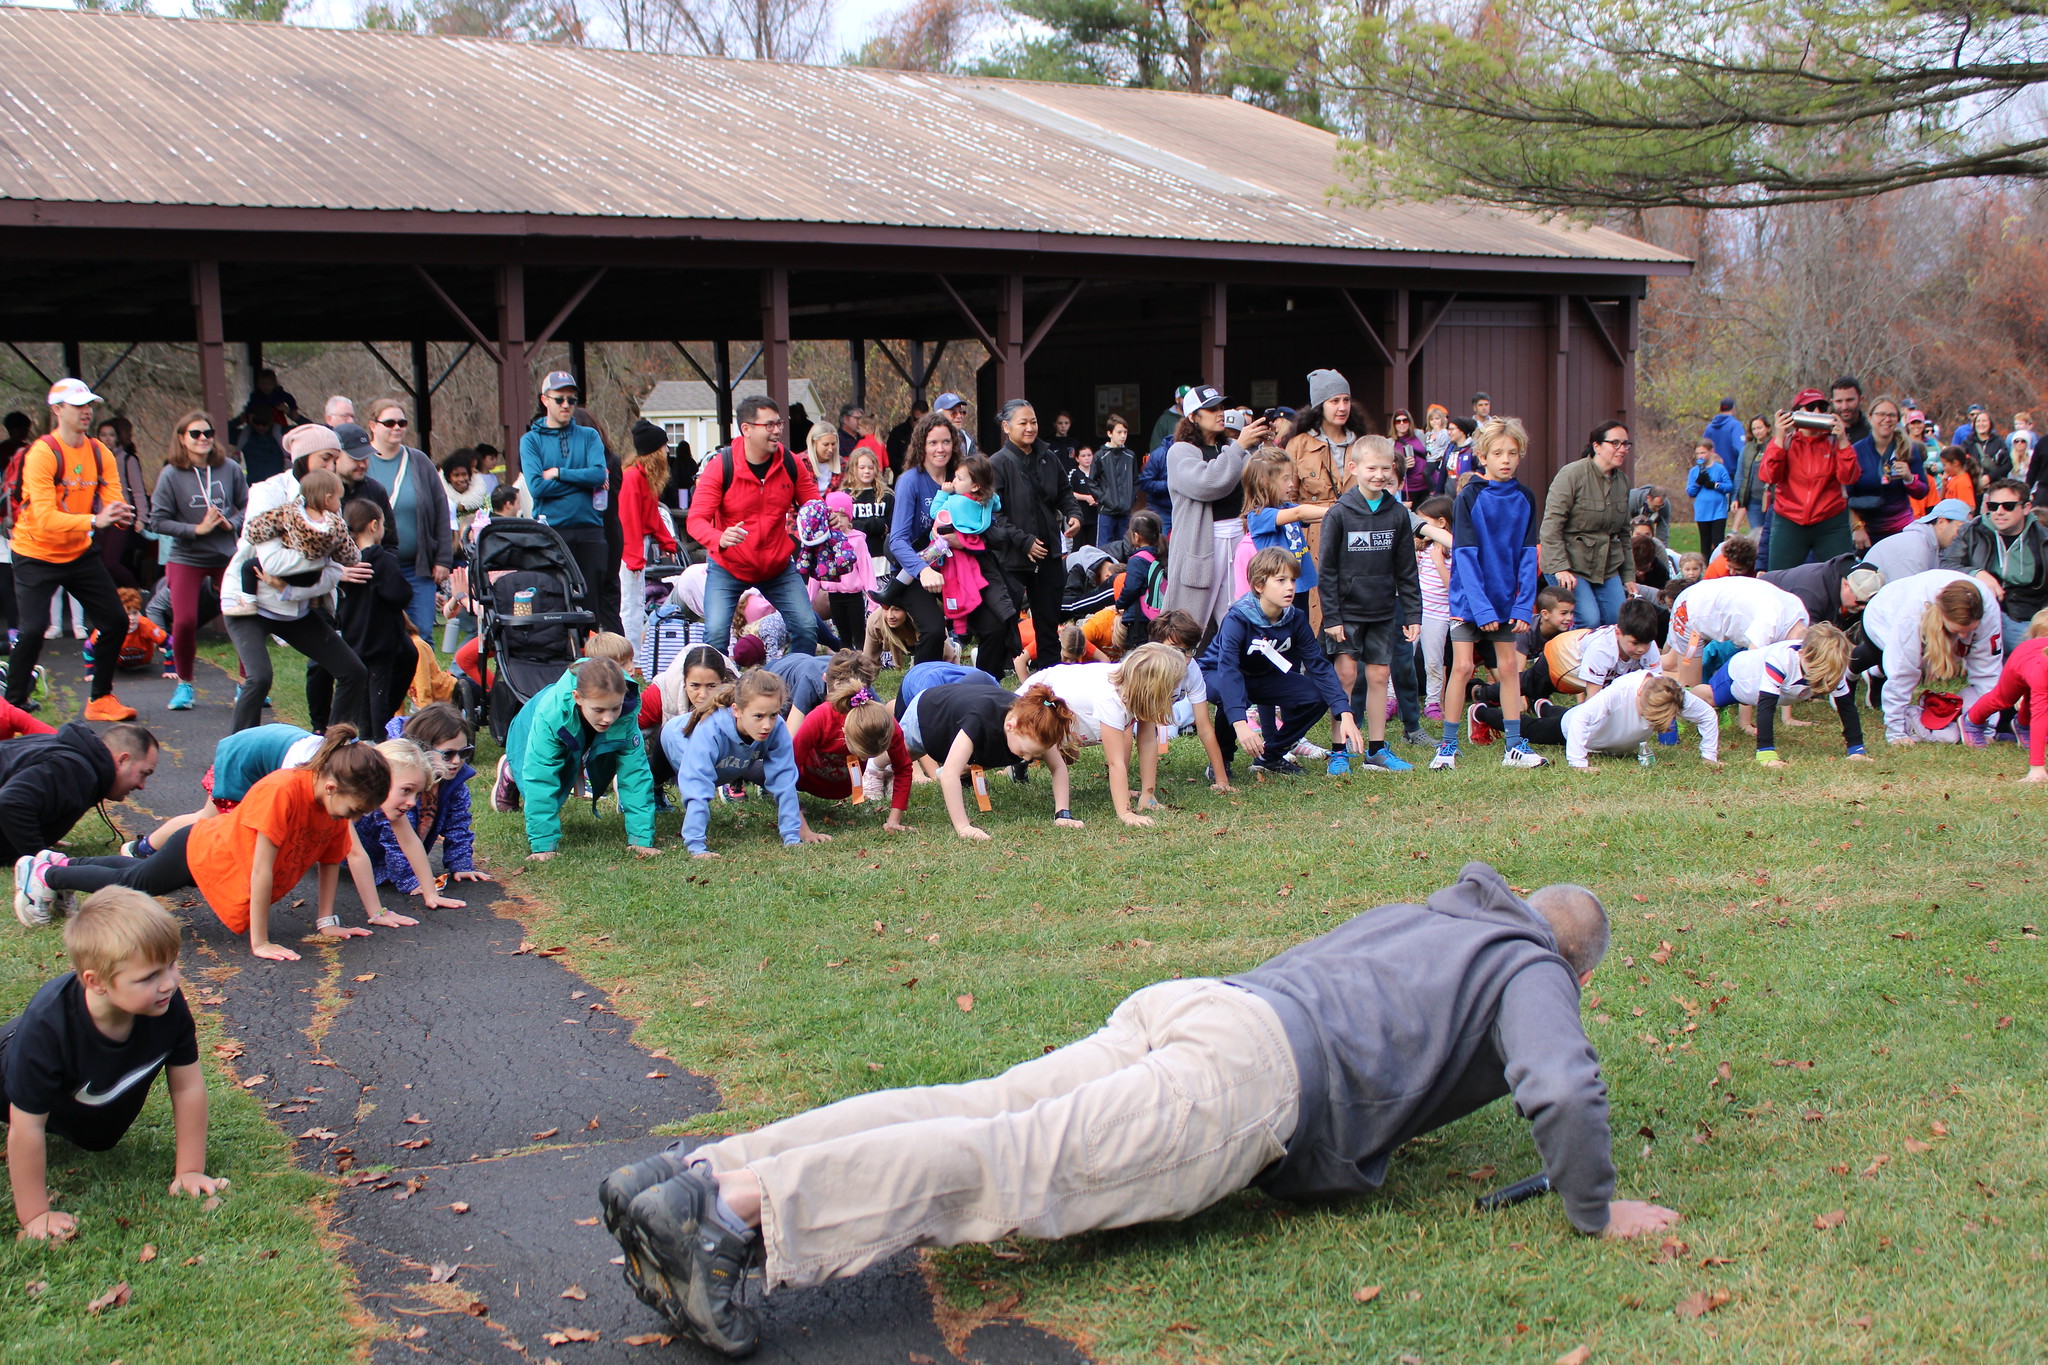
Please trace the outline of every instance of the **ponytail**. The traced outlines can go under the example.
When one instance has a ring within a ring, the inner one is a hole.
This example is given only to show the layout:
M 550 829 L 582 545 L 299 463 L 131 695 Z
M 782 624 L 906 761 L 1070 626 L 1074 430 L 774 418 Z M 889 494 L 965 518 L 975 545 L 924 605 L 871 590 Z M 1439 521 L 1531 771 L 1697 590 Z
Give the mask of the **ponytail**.
M 1982 594 L 1973 583 L 1966 581 L 1951 581 L 1923 609 L 1920 626 L 1923 655 L 1923 678 L 1947 680 L 1963 676 L 1964 663 L 1951 634 L 1951 622 L 1959 618 L 1972 629 L 1983 620 L 1984 612 Z
M 847 711 L 860 693 L 868 691 L 879 671 L 879 665 L 859 650 L 841 649 L 832 655 L 826 669 L 823 686 L 825 703 L 842 712 Z
M 1078 755 L 1078 746 L 1073 737 L 1074 713 L 1047 685 L 1037 683 L 1026 686 L 1008 710 L 1007 717 L 1018 733 L 1048 751 L 1058 749 L 1069 761 Z
M 344 722 L 328 726 L 323 742 L 305 766 L 317 782 L 332 778 L 339 792 L 371 807 L 381 804 L 388 794 L 390 783 L 390 767 L 384 755 L 371 745 L 359 743 L 355 727 Z

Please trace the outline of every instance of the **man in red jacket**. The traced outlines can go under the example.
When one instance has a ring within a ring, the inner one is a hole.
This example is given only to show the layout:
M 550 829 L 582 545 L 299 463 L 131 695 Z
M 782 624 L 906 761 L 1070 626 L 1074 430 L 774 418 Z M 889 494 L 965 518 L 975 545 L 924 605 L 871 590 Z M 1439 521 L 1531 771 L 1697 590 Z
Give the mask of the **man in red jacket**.
M 806 585 L 792 563 L 796 548 L 788 526 L 798 507 L 821 496 L 808 461 L 793 458 L 780 439 L 785 423 L 778 406 L 764 395 L 744 397 L 736 411 L 741 438 L 706 460 L 696 482 L 687 523 L 690 534 L 708 549 L 710 559 L 704 596 L 706 642 L 723 651 L 729 648 L 732 620 L 739 599 L 748 588 L 757 588 L 784 617 L 790 654 L 815 653 L 819 630 Z
M 1832 426 L 1824 430 L 1795 427 L 1792 412 L 1780 411 L 1775 415 L 1775 433 L 1760 459 L 1756 478 L 1776 488 L 1768 567 L 1773 570 L 1796 567 L 1812 557 L 1822 561 L 1853 551 L 1851 521 L 1843 486 L 1860 478 L 1859 463 L 1840 414 L 1832 414 L 1829 400 L 1817 389 L 1802 390 L 1794 400 L 1793 411 L 1829 417 Z

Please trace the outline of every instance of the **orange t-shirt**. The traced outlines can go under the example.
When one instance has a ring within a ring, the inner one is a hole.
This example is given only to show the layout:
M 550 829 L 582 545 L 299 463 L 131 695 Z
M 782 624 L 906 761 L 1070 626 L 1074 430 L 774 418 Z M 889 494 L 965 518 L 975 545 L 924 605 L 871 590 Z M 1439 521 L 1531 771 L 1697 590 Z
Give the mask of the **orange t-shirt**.
M 220 921 L 237 934 L 248 931 L 250 918 L 250 876 L 258 832 L 268 837 L 277 848 L 270 902 L 283 898 L 316 863 L 342 864 L 349 850 L 350 822 L 330 817 L 316 798 L 312 771 L 298 767 L 268 774 L 250 787 L 241 804 L 231 811 L 201 820 L 192 830 L 187 843 L 187 860 L 194 882 Z

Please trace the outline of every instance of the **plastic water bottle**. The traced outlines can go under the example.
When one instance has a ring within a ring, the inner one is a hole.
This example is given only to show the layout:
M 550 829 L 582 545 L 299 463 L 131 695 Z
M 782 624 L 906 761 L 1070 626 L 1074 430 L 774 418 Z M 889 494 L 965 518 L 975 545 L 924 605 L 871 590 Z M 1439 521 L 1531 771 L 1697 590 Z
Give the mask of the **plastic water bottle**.
M 1637 756 L 1639 765 L 1646 768 L 1652 766 L 1654 762 L 1654 757 L 1650 745 L 1646 740 L 1638 744 Z

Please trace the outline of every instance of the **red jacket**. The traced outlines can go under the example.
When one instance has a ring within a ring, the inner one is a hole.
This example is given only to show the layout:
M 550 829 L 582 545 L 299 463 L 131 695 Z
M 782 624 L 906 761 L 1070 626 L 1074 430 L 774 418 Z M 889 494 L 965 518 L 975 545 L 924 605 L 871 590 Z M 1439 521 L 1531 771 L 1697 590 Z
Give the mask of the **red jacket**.
M 624 535 L 624 563 L 628 569 L 636 572 L 645 568 L 645 539 L 651 536 L 659 543 L 663 551 L 674 555 L 678 550 L 677 542 L 660 519 L 659 507 L 646 472 L 635 462 L 625 469 L 622 481 L 619 512 Z
M 807 460 L 789 458 L 785 449 L 778 446 L 764 478 L 757 478 L 743 455 L 729 449 L 712 453 L 702 466 L 692 497 L 687 523 L 691 536 L 706 547 L 712 560 L 743 583 L 756 585 L 770 581 L 789 567 L 797 549 L 788 525 L 798 507 L 821 496 Z M 723 531 L 735 524 L 745 525 L 749 535 L 734 546 L 719 548 Z M 730 487 L 726 487 L 725 468 L 730 456 L 732 472 Z M 793 485 L 789 473 L 792 464 L 797 475 Z
M 1842 484 L 1856 482 L 1861 476 L 1858 458 L 1852 445 L 1835 446 L 1833 434 L 1808 432 L 1794 428 L 1789 453 L 1773 438 L 1764 450 L 1756 476 L 1762 483 L 1776 485 L 1774 510 L 1796 525 L 1811 526 L 1848 510 Z
M 848 770 L 849 751 L 845 740 L 845 713 L 824 702 L 805 715 L 793 738 L 793 756 L 799 773 L 799 789 L 824 799 L 842 799 L 850 794 L 852 784 Z M 898 812 L 907 810 L 912 780 L 912 765 L 901 726 L 893 726 L 890 744 L 892 771 L 891 808 Z

